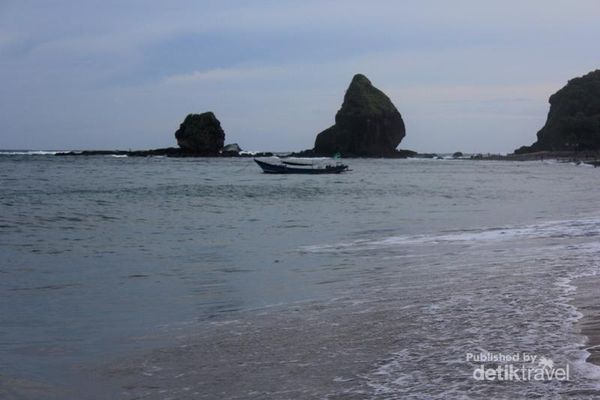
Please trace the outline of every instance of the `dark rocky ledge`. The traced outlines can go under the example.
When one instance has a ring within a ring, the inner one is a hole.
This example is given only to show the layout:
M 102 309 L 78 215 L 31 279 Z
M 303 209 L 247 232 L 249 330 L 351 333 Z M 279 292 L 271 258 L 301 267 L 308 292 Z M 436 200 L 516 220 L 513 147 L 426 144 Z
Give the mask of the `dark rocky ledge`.
M 144 150 L 87 150 L 56 153 L 56 156 L 111 156 L 109 155 L 136 157 L 164 156 L 169 157 L 245 157 L 266 157 L 274 155 L 270 152 L 262 152 L 253 154 L 241 153 L 242 154 L 227 152 L 222 154 L 220 153 L 214 153 L 196 152 L 184 149 L 172 147 L 167 148 Z
M 420 154 L 414 151 L 410 150 L 396 150 L 377 156 L 368 156 L 360 154 L 346 153 L 343 154 L 343 158 L 386 158 L 403 159 L 411 157 L 419 157 Z M 287 156 L 294 157 L 328 157 L 332 154 L 326 154 L 318 153 L 313 149 L 309 149 L 296 152 L 292 152 Z M 420 157 L 423 158 L 428 158 L 426 157 Z

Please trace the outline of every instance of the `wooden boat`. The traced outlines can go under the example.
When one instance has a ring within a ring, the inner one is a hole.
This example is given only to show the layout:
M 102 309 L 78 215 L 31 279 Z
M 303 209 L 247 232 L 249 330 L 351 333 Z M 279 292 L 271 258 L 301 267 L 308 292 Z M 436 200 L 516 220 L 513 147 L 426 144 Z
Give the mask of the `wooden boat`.
M 267 162 L 254 159 L 255 162 L 260 166 L 264 173 L 275 174 L 337 174 L 348 170 L 348 166 L 343 164 L 321 166 L 317 166 L 313 164 L 304 164 L 287 162 L 280 164 L 267 163 Z

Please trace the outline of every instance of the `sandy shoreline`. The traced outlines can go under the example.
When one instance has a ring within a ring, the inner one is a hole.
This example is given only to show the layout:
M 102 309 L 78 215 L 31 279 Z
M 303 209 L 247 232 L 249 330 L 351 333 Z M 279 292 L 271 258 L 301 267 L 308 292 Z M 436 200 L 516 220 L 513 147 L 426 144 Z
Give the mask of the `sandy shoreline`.
M 586 336 L 586 341 L 585 348 L 590 354 L 586 361 L 600 366 L 600 277 L 595 276 L 576 279 L 573 283 L 577 288 L 573 300 L 573 304 L 583 315 L 581 319 L 577 322 L 577 327 L 582 335 Z

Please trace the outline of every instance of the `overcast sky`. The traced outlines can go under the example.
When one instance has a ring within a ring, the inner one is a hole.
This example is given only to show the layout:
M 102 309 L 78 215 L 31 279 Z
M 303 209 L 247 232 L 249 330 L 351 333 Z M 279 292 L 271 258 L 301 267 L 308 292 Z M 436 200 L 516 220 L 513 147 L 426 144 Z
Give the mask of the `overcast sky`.
M 226 143 L 236 142 L 248 150 L 298 150 L 313 147 L 315 134 L 331 125 L 353 74 L 361 72 L 390 97 L 404 118 L 408 133 L 399 147 L 422 151 L 509 152 L 520 145 L 532 143 L 548 112 L 547 98 L 572 78 L 600 67 L 598 43 L 600 36 L 600 1 L 572 0 L 334 1 L 124 1 L 0 0 L 0 148 L 25 149 L 140 149 L 175 145 L 174 132 L 188 112 L 214 111 L 226 132 Z

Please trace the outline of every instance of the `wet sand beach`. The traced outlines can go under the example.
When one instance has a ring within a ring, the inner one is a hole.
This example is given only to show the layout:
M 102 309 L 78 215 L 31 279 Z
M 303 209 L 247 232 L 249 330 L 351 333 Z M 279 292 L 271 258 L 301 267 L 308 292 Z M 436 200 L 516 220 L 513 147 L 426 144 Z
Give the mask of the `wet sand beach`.
M 586 341 L 585 348 L 590 354 L 587 361 L 600 366 L 600 276 L 593 276 L 578 279 L 574 283 L 577 288 L 574 298 L 573 303 L 578 310 L 583 315 L 577 324 L 582 334 L 586 336 Z

